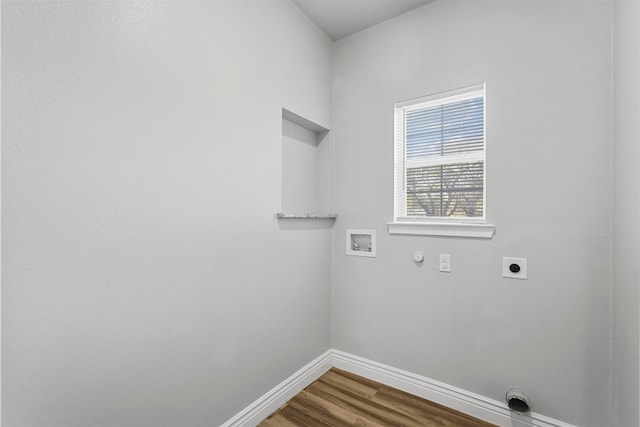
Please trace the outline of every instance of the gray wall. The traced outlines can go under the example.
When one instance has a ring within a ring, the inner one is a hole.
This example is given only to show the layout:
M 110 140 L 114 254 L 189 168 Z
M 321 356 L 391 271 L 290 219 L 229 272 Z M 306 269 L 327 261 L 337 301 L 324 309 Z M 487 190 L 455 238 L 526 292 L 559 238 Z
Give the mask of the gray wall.
M 640 114 L 640 85 L 638 80 L 640 75 L 640 2 L 624 0 L 615 0 L 614 5 L 614 126 L 613 221 L 613 345 L 614 364 L 613 399 L 614 425 L 628 427 L 640 425 L 639 412 L 639 339 L 640 333 L 639 324 L 640 246 L 640 227 L 638 223 L 640 216 L 640 125 L 638 121 Z
M 518 385 L 532 395 L 534 411 L 577 425 L 597 426 L 610 425 L 611 237 L 610 225 L 611 93 L 611 6 L 606 2 L 468 1 L 438 1 L 334 44 L 334 209 L 340 214 L 334 229 L 332 299 L 333 347 L 416 373 L 502 401 L 507 388 Z M 487 209 L 489 221 L 496 224 L 497 235 L 491 240 L 388 235 L 385 224 L 393 218 L 393 102 L 483 82 L 487 83 Z M 377 229 L 378 258 L 344 256 L 345 228 Z M 528 257 L 529 281 L 501 278 L 501 256 Z M 440 273 L 437 269 L 439 252 L 451 254 L 452 273 Z M 416 267 L 411 257 L 417 249 L 426 253 L 423 267 Z
M 281 207 L 281 107 L 287 108 L 330 129 L 332 55 L 330 42 L 290 1 L 154 2 L 2 2 L 2 32 L 3 426 L 217 426 L 330 347 L 330 229 L 283 230 L 274 215 Z

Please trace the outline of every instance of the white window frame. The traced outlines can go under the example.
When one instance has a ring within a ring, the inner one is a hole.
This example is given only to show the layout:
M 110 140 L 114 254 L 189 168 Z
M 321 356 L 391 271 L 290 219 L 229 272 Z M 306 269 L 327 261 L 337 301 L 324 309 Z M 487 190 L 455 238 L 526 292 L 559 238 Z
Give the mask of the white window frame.
M 486 194 L 486 92 L 485 83 L 471 86 L 396 103 L 394 107 L 394 142 L 395 152 L 394 175 L 394 221 L 387 224 L 390 234 L 409 234 L 462 237 L 491 238 L 495 230 L 495 225 L 487 224 L 486 217 L 487 211 Z M 484 166 L 483 175 L 483 217 L 454 218 L 450 217 L 408 217 L 403 215 L 406 210 L 406 194 L 405 190 L 406 176 L 406 171 L 409 166 L 427 166 L 457 163 L 473 162 L 482 161 Z M 406 113 L 413 111 L 474 98 L 482 95 L 485 105 L 483 150 L 479 151 L 433 158 L 428 158 L 408 160 L 405 154 L 406 145 L 405 136 Z

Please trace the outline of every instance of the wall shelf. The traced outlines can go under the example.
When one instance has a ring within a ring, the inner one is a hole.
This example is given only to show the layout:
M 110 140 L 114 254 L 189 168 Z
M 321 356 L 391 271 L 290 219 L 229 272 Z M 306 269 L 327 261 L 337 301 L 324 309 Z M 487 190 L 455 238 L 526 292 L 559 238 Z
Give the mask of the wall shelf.
M 333 214 L 331 213 L 327 214 L 321 213 L 286 213 L 280 212 L 276 214 L 277 218 L 282 219 L 332 219 L 332 220 L 337 218 L 337 214 Z

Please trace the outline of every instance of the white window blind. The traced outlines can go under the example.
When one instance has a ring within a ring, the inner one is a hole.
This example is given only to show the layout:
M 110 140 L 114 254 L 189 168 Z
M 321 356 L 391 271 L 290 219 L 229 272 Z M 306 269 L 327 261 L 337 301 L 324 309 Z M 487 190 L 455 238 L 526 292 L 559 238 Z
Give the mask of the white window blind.
M 485 216 L 485 89 L 484 84 L 403 102 L 395 104 L 395 221 L 428 221 L 437 220 L 460 221 L 483 221 Z

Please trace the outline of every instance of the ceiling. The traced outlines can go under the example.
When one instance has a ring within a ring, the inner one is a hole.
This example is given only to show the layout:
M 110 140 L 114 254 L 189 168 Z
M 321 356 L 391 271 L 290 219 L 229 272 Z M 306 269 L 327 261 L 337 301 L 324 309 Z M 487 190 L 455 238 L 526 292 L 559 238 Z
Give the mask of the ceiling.
M 296 5 L 322 30 L 334 41 L 338 40 L 389 19 L 426 4 L 434 0 L 293 0 Z

